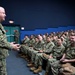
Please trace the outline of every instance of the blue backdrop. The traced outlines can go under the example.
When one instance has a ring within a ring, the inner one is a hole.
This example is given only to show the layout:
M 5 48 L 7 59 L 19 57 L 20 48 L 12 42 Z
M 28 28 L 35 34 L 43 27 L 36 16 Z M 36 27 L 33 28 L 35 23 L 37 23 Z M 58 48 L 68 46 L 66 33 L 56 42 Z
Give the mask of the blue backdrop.
M 36 35 L 41 34 L 49 33 L 50 34 L 52 32 L 58 32 L 70 30 L 72 29 L 75 30 L 75 26 L 69 26 L 65 27 L 60 27 L 54 28 L 42 29 L 38 29 L 30 31 L 25 31 L 25 30 L 20 32 L 21 34 L 20 39 L 21 37 L 21 41 L 23 39 L 25 35 L 29 35 L 30 36 L 32 34 Z
M 6 21 L 2 23 L 7 24 L 9 20 L 14 20 L 15 25 L 16 24 L 20 24 L 20 25 L 25 27 L 25 30 L 34 30 L 39 28 L 43 29 L 42 28 L 44 29 L 52 27 L 59 27 L 64 26 L 75 25 L 75 7 L 74 0 L 0 0 L 0 6 L 3 6 L 6 10 L 7 18 L 6 16 Z

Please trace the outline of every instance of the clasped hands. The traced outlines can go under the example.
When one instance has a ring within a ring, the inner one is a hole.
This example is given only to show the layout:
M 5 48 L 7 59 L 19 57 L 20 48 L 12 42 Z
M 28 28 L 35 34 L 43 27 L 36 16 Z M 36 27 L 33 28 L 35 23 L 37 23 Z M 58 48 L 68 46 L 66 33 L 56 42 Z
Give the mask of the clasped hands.
M 13 48 L 13 50 L 15 50 L 19 51 L 20 47 L 21 47 L 20 44 L 15 44 L 15 42 L 11 42 L 10 44 Z

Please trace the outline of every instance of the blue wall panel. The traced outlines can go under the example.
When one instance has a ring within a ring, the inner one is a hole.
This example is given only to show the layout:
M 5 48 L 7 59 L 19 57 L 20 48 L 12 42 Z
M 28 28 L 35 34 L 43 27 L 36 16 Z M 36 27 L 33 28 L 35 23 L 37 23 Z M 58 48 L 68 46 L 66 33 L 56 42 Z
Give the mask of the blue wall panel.
M 58 32 L 65 31 L 73 29 L 75 30 L 75 26 L 69 26 L 65 27 L 61 27 L 55 28 L 41 29 L 37 29 L 33 31 L 21 31 L 21 39 L 23 39 L 25 35 L 29 35 L 34 34 L 35 35 L 48 33 L 54 32 Z

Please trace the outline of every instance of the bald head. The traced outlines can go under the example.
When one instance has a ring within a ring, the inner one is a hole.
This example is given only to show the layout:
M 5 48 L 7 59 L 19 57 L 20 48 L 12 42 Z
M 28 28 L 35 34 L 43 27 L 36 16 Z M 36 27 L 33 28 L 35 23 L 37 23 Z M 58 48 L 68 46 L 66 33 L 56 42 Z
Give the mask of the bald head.
M 0 7 L 0 22 L 4 21 L 6 16 L 5 11 L 6 10 L 2 7 Z
M 3 10 L 4 10 L 4 8 L 0 6 L 0 11 Z

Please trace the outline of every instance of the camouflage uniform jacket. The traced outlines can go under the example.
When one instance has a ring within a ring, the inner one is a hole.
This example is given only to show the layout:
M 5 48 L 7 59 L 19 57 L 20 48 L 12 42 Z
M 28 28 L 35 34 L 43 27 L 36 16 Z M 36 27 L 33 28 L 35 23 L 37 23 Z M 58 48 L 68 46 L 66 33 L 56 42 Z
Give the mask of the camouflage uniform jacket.
M 39 41 L 35 47 L 33 48 L 38 51 L 38 50 L 42 50 L 44 46 L 44 41 L 42 40 L 43 41 Z
M 62 44 L 61 46 L 54 46 L 53 51 L 52 49 L 52 53 L 51 53 L 53 58 L 60 59 L 63 55 L 65 52 L 65 48 Z
M 8 41 L 7 43 L 6 33 L 1 23 L 0 25 L 0 59 L 5 58 L 8 56 L 8 49 L 12 49 L 12 47 Z
M 69 59 L 75 59 L 75 47 L 69 46 L 69 47 L 66 51 L 66 57 L 64 58 Z
M 54 44 L 53 42 L 46 42 L 44 45 L 44 53 L 50 53 L 55 45 Z

